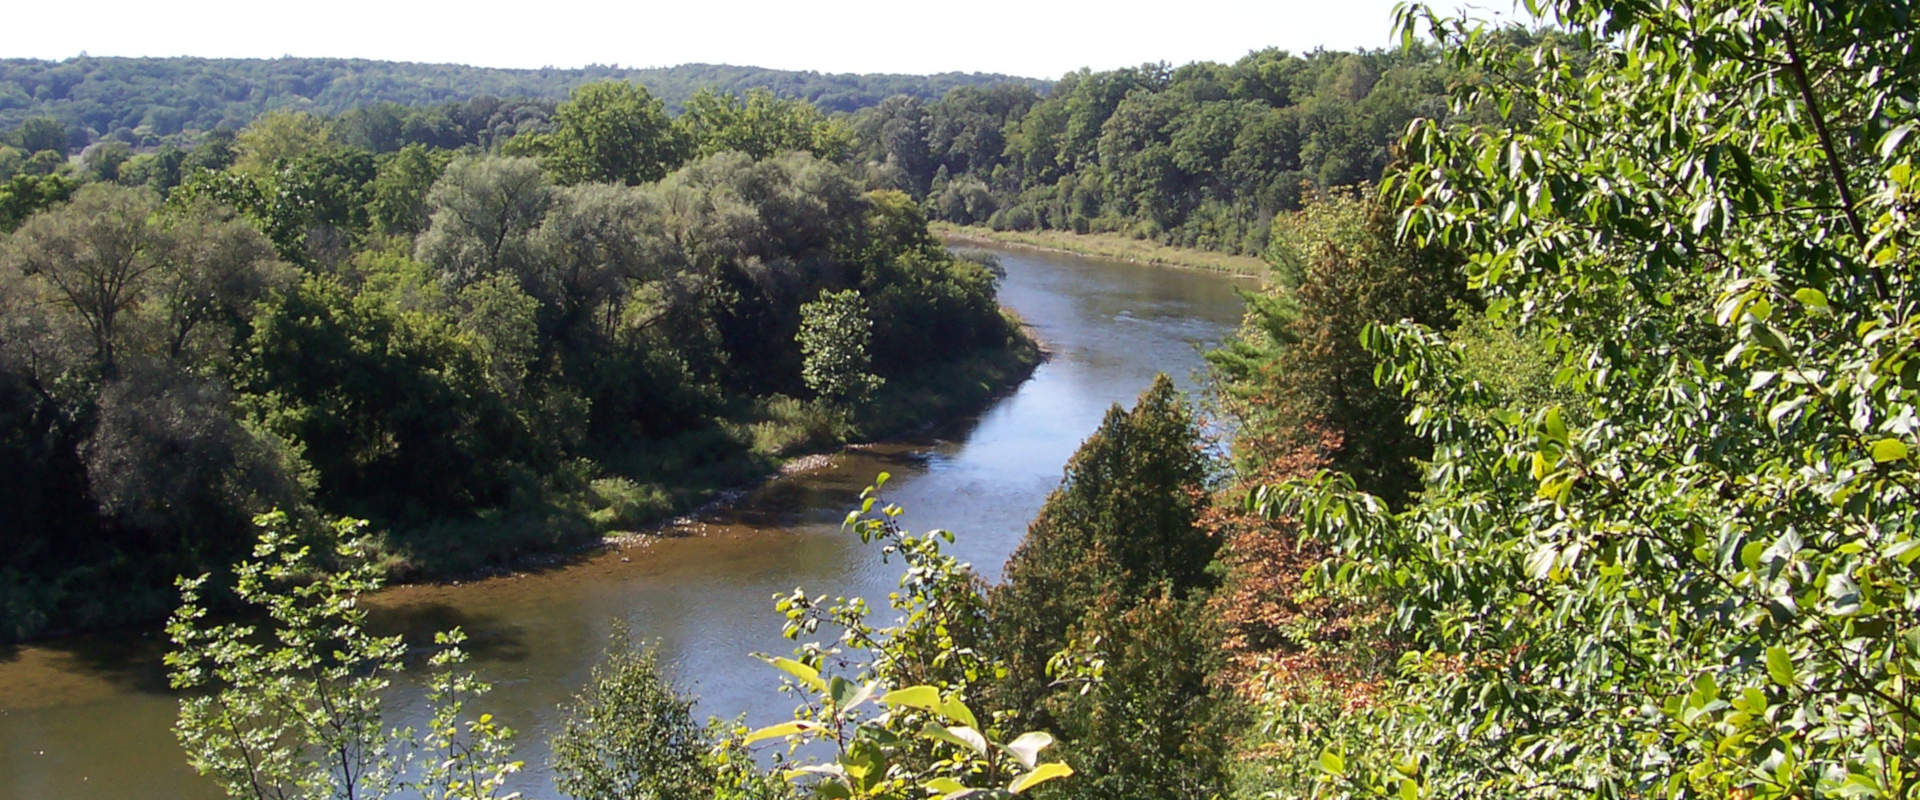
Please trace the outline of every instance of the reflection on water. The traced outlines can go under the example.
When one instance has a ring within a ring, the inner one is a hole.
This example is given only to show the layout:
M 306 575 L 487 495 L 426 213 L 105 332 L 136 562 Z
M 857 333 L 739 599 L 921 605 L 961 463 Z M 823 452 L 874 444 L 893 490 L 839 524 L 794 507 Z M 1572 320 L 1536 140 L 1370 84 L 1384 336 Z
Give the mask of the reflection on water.
M 435 631 L 458 625 L 469 634 L 474 667 L 497 687 L 483 705 L 521 733 L 521 756 L 529 762 L 516 787 L 531 797 L 554 796 L 544 741 L 560 724 L 558 708 L 585 680 L 616 620 L 625 620 L 637 639 L 657 640 L 681 684 L 702 697 L 698 713 L 769 720 L 788 713 L 773 673 L 750 653 L 787 651 L 770 598 L 796 588 L 882 598 L 898 577 L 893 568 L 838 527 L 877 472 L 893 473 L 885 498 L 906 508 L 905 523 L 914 530 L 945 528 L 958 533 L 951 551 L 993 581 L 1074 450 L 1114 402 L 1129 403 L 1162 370 L 1190 389 L 1201 362 L 1197 348 L 1215 343 L 1240 320 L 1241 303 L 1224 277 L 1048 254 L 1004 250 L 1001 301 L 1024 316 L 1053 353 L 1028 382 L 949 439 L 891 444 L 842 453 L 823 469 L 781 478 L 678 532 L 537 573 L 458 584 L 399 587 L 372 601 L 380 628 L 405 634 L 418 648 Z M 0 649 L 0 798 L 213 797 L 212 786 L 191 774 L 169 732 L 175 708 L 158 661 L 161 637 L 156 633 L 89 637 L 43 646 Z M 391 699 L 403 722 L 418 722 L 424 711 L 419 689 L 406 685 Z

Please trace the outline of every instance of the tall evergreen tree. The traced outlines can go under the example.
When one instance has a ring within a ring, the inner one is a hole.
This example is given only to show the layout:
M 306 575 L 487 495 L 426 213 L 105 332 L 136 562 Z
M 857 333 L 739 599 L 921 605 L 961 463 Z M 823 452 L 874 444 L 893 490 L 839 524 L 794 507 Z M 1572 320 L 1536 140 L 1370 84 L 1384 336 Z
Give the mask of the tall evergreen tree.
M 989 611 L 1007 674 L 994 690 L 999 706 L 1022 713 L 1027 727 L 1052 728 L 1064 738 L 1063 758 L 1082 773 L 1098 777 L 1055 789 L 1075 798 L 1171 798 L 1203 796 L 1224 783 L 1222 748 L 1194 743 L 1219 742 L 1220 707 L 1208 682 L 1218 640 L 1197 611 L 1215 582 L 1208 570 L 1218 545 L 1200 522 L 1209 502 L 1205 487 L 1208 465 L 1192 415 L 1171 381 L 1162 373 L 1129 412 L 1116 405 L 1068 463 L 1063 483 L 1049 498 L 1008 564 L 1005 582 L 990 592 Z

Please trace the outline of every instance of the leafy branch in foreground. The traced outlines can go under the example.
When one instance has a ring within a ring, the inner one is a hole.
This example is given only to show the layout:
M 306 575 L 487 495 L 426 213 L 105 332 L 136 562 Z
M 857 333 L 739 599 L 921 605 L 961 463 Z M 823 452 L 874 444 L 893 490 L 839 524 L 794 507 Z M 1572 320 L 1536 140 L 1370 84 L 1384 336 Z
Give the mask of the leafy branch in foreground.
M 485 715 L 463 722 L 464 704 L 491 688 L 469 673 L 455 671 L 466 659 L 459 630 L 438 634 L 427 695 L 434 709 L 424 739 L 409 728 L 389 728 L 381 711 L 381 695 L 402 670 L 405 647 L 399 636 L 377 637 L 366 630 L 367 612 L 358 600 L 382 585 L 381 572 L 367 557 L 362 521 L 344 519 L 333 527 L 340 569 L 327 572 L 308 546 L 300 544 L 283 512 L 259 516 L 260 537 L 249 559 L 236 566 L 235 596 L 261 621 L 211 624 L 200 596 L 209 576 L 180 579 L 182 602 L 166 628 L 176 648 L 165 657 L 173 689 L 185 691 L 176 732 L 192 766 L 215 781 L 229 797 L 280 800 L 296 798 L 380 799 L 402 788 L 436 800 L 506 800 L 518 794 L 502 794 L 504 781 L 522 765 L 511 759 L 512 732 Z M 415 780 L 408 780 L 408 766 L 416 758 L 424 761 Z
M 989 719 L 985 725 L 964 700 L 969 687 L 993 674 L 998 667 L 989 656 L 963 644 L 984 626 L 984 597 L 968 567 L 940 551 L 940 541 L 953 539 L 944 530 L 916 537 L 899 526 L 900 507 L 875 505 L 888 475 L 882 472 L 845 524 L 865 542 L 883 544 L 883 557 L 901 556 L 907 568 L 889 604 L 903 615 L 892 627 L 871 625 L 866 603 L 858 598 L 820 598 L 797 590 L 776 604 L 787 615 L 786 636 L 816 633 L 822 625 L 840 630 L 834 642 L 801 644 L 792 657 L 765 657 L 784 674 L 785 688 L 802 697 L 793 719 L 745 734 L 742 745 L 778 738 L 788 741 L 790 758 L 808 741 L 829 745 L 832 758 L 806 762 L 785 772 L 790 779 L 814 778 L 813 791 L 830 798 L 986 798 L 1018 796 L 1035 786 L 1073 774 L 1065 763 L 1041 761 L 1040 753 L 1054 742 L 1045 732 L 1027 732 L 1003 742 Z
M 1405 31 L 1427 21 L 1454 64 L 1488 79 L 1462 88 L 1458 103 L 1539 115 L 1530 130 L 1416 124 L 1406 147 L 1415 162 L 1398 185 L 1406 235 L 1468 252 L 1467 276 L 1495 316 L 1555 359 L 1554 392 L 1507 398 L 1471 376 L 1459 341 L 1419 325 L 1374 327 L 1365 338 L 1387 379 L 1416 401 L 1410 420 L 1435 446 L 1417 502 L 1400 514 L 1334 475 L 1264 495 L 1267 510 L 1299 513 L 1308 530 L 1337 550 L 1326 577 L 1390 606 L 1392 635 L 1406 648 L 1378 703 L 1354 725 L 1320 737 L 1323 794 L 1470 797 L 1912 797 L 1920 780 L 1920 519 L 1917 515 L 1920 295 L 1913 290 L 1920 198 L 1914 167 L 1920 56 L 1910 3 L 1559 1 L 1538 4 L 1566 35 L 1519 47 L 1466 23 L 1409 12 Z

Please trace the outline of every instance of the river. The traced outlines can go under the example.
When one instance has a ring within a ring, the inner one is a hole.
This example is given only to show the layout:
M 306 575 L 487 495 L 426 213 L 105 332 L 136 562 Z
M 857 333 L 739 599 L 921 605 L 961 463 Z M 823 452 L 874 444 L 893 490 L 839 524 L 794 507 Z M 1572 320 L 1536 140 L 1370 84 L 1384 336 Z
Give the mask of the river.
M 839 454 L 824 468 L 784 476 L 675 532 L 528 574 L 460 583 L 396 587 L 372 599 L 378 626 L 408 633 L 410 643 L 428 642 L 432 631 L 459 624 L 470 636 L 471 665 L 497 689 L 477 704 L 520 732 L 519 755 L 528 765 L 512 787 L 532 798 L 555 797 L 545 743 L 562 719 L 557 707 L 585 682 L 616 619 L 626 621 L 637 640 L 657 641 L 679 685 L 701 697 L 696 715 L 746 716 L 756 724 L 785 716 L 791 701 L 773 692 L 779 675 L 750 653 L 788 653 L 770 598 L 796 588 L 884 599 L 899 573 L 839 526 L 861 491 L 881 470 L 893 474 L 884 498 L 905 508 L 909 529 L 945 528 L 958 535 L 951 551 L 994 581 L 1072 453 L 1113 403 L 1128 404 L 1163 370 L 1191 391 L 1202 365 L 1198 349 L 1218 343 L 1240 320 L 1239 282 L 1223 276 L 1021 250 L 1002 250 L 1001 302 L 1021 313 L 1052 353 L 1028 381 L 947 438 L 891 444 Z M 158 660 L 164 642 L 158 632 L 81 637 L 35 646 L 0 647 L 0 798 L 197 798 L 217 796 L 210 783 L 193 774 L 169 731 L 176 709 Z M 423 708 L 417 687 L 401 686 L 389 703 L 402 722 L 418 724 Z

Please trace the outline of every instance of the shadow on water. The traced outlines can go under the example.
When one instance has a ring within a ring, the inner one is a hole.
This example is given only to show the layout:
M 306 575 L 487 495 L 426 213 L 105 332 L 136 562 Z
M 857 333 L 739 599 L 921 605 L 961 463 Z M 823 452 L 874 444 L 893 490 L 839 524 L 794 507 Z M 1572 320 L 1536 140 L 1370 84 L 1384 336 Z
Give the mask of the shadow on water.
M 0 695 L 0 707 L 58 702 L 62 681 L 84 676 L 89 683 L 103 684 L 119 691 L 164 695 L 171 692 L 162 658 L 172 644 L 157 630 L 125 628 L 119 630 L 89 634 L 27 645 L 12 644 L 0 651 L 0 663 L 25 671 L 42 673 L 47 680 L 33 691 Z
M 857 504 L 861 492 L 869 486 L 880 471 L 898 473 L 923 471 L 933 456 L 919 447 L 889 444 L 847 449 L 835 455 L 829 466 L 774 480 L 747 493 L 737 500 L 700 515 L 700 522 L 775 531 L 803 522 L 829 522 L 839 519 L 845 510 Z
M 9 680 L 0 693 L 0 710 L 33 708 L 85 702 L 127 693 L 165 698 L 173 695 L 164 659 L 172 644 L 159 630 L 127 628 L 29 644 L 10 644 L 0 651 L 0 666 L 7 667 Z M 465 649 L 478 658 L 504 662 L 524 660 L 528 654 L 524 630 L 499 615 L 466 611 L 444 602 L 411 606 L 402 610 L 372 609 L 369 627 L 383 635 L 401 634 L 408 648 L 408 666 L 415 669 L 436 651 L 433 633 L 458 627 L 469 634 Z
M 503 615 L 463 609 L 446 602 L 426 602 L 397 607 L 377 607 L 370 611 L 369 627 L 383 635 L 401 635 L 408 648 L 407 665 L 410 671 L 420 668 L 439 648 L 434 642 L 434 634 L 459 628 L 468 637 L 462 647 L 473 659 L 493 662 L 511 663 L 525 661 L 531 652 L 527 642 L 527 632 L 522 625 L 508 621 Z

